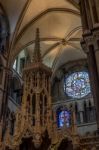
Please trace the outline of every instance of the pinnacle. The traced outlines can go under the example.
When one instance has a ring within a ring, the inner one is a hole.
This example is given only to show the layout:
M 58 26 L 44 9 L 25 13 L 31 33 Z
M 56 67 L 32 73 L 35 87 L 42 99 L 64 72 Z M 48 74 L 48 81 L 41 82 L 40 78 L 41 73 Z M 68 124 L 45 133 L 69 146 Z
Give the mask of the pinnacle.
M 35 45 L 33 55 L 33 63 L 42 62 L 40 48 L 40 43 L 39 32 L 39 28 L 36 29 L 36 34 Z

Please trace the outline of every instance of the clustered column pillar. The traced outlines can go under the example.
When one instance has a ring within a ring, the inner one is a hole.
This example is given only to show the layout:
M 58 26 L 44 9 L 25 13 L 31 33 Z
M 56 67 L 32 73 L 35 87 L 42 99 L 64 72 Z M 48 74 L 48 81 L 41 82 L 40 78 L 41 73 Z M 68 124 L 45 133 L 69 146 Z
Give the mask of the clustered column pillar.
M 89 73 L 90 78 L 91 86 L 92 91 L 95 104 L 96 108 L 96 112 L 97 124 L 98 130 L 99 128 L 99 78 L 98 73 L 96 60 L 95 53 L 95 49 L 93 44 L 88 45 L 90 46 L 86 45 L 89 43 L 86 44 L 84 41 L 81 43 L 84 50 L 87 54 L 88 63 Z
M 89 71 L 90 78 L 92 90 L 94 101 L 96 108 L 96 113 L 97 123 L 98 131 L 99 129 L 99 52 L 97 51 L 96 44 L 98 48 L 99 46 L 99 42 L 96 41 L 99 39 L 99 14 L 97 10 L 98 10 L 99 5 L 97 0 L 79 0 L 80 9 L 81 13 L 81 17 L 83 29 L 83 40 L 81 42 L 82 48 L 83 48 L 87 55 L 87 56 Z

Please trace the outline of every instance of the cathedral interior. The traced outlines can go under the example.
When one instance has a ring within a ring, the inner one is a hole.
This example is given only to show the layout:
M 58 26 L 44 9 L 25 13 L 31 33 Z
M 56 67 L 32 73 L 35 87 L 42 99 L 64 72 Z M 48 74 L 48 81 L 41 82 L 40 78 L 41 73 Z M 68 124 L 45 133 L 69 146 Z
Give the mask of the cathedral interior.
M 99 150 L 99 0 L 0 0 L 0 150 Z

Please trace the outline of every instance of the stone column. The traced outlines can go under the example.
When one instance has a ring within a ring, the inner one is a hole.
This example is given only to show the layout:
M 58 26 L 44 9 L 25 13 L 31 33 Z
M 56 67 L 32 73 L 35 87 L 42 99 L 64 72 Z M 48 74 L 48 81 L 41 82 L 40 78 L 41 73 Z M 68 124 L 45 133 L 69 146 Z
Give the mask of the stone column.
M 99 50 L 95 52 L 97 65 L 98 75 L 99 73 Z
M 97 30 L 94 34 L 94 37 L 97 36 L 97 39 L 94 40 L 96 40 L 95 47 L 95 54 L 97 66 L 98 73 L 99 75 L 99 38 L 98 40 L 99 36 L 98 38 L 99 35 L 97 35 L 98 31 Z
M 95 1 L 96 9 L 98 17 L 98 22 L 99 20 L 99 1 L 97 0 L 93 0 Z
M 84 123 L 83 116 L 83 111 L 78 112 L 80 113 L 80 122 L 83 123 Z
M 10 81 L 12 77 L 12 71 L 10 69 L 6 69 L 5 73 L 5 77 L 4 81 L 5 79 L 4 84 L 4 90 L 2 100 L 1 110 L 0 119 L 3 117 L 3 120 L 6 120 L 6 116 L 8 105 L 8 98 L 9 92 L 10 86 L 9 88 L 10 84 Z
M 80 0 L 80 7 L 83 13 L 81 13 L 82 18 L 83 22 L 83 30 L 84 32 L 83 37 L 83 41 L 81 43 L 84 50 L 87 54 L 88 64 L 89 69 L 89 73 L 91 84 L 93 96 L 96 108 L 96 112 L 97 124 L 98 130 L 99 128 L 99 51 L 96 50 L 96 45 L 98 45 L 97 47 L 99 50 L 99 45 L 97 41 L 99 38 L 99 29 L 98 25 L 99 21 L 98 8 L 99 7 L 98 0 Z M 87 32 L 85 32 L 85 27 L 86 27 Z M 86 26 L 85 25 L 84 23 L 86 23 Z M 85 13 L 84 11 L 85 9 Z M 92 18 L 93 16 L 93 20 Z
M 98 19 L 97 9 L 95 8 L 97 8 L 95 0 L 89 0 L 90 5 L 91 9 L 91 11 L 93 19 L 93 23 L 96 24 L 97 24 L 99 20 Z M 98 0 L 98 2 L 99 2 L 99 1 Z
M 89 29 L 92 29 L 93 25 L 91 13 L 90 9 L 89 2 L 88 0 L 84 0 L 86 1 L 82 0 L 86 3 L 85 4 L 86 13 L 88 24 Z
M 88 58 L 89 62 L 90 75 L 92 83 L 92 90 L 95 103 L 96 109 L 96 114 L 97 122 L 98 130 L 99 128 L 99 78 L 97 68 L 97 66 L 95 54 L 94 46 L 91 45 L 89 48 Z
M 80 123 L 84 123 L 83 113 L 84 111 L 83 105 L 83 101 L 80 103 L 79 104 L 78 110 L 79 108 L 78 112 L 79 111 Z
M 81 0 L 80 3 L 80 9 L 82 21 L 82 23 L 84 31 L 88 29 L 88 23 L 86 13 L 84 0 Z
M 88 62 L 89 72 L 90 79 L 92 91 L 95 104 L 96 108 L 96 111 L 97 125 L 99 131 L 99 81 L 97 67 L 96 59 L 95 54 L 95 50 L 93 45 L 89 45 L 89 47 L 86 47 L 87 51 L 86 50 Z M 84 44 L 83 42 L 82 46 Z

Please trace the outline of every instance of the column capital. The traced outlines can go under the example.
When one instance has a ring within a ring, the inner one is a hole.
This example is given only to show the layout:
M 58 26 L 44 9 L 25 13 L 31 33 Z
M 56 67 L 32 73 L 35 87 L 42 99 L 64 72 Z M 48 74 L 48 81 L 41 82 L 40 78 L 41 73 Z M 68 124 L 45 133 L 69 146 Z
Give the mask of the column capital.
M 96 51 L 94 52 L 99 51 L 99 42 L 98 44 L 99 38 L 99 27 L 95 28 L 94 28 L 90 31 L 84 32 L 82 41 L 81 42 L 82 47 L 85 53 L 88 53 L 89 51 L 89 46 L 92 45 L 94 46 L 94 51 Z
M 89 52 L 89 48 L 87 46 L 85 41 L 83 40 L 82 39 L 81 44 L 82 48 L 85 53 L 87 54 Z
M 86 33 L 84 36 L 83 34 L 83 39 L 85 42 L 87 46 L 92 45 L 94 45 L 94 41 L 95 41 L 92 34 L 88 34 L 88 36 Z
M 95 51 L 99 51 L 99 42 L 98 44 L 99 40 L 99 30 L 94 30 L 93 32 L 93 36 L 95 43 L 94 42 L 95 46 Z
M 93 45 L 94 49 L 95 52 L 97 48 L 96 47 L 96 42 L 94 37 L 93 36 L 93 35 L 88 36 L 90 35 L 86 36 L 88 35 L 84 36 L 82 40 L 81 39 L 81 44 L 83 51 L 87 54 L 88 54 L 90 50 L 90 46 Z

